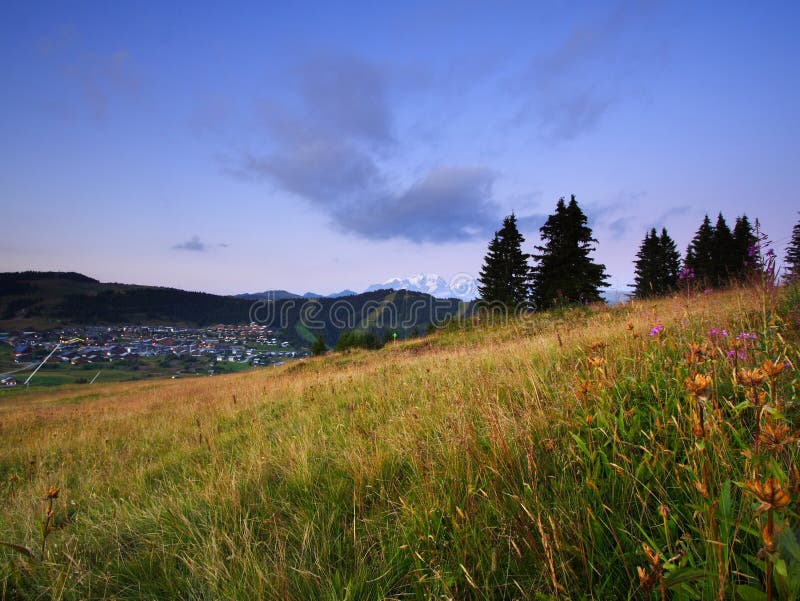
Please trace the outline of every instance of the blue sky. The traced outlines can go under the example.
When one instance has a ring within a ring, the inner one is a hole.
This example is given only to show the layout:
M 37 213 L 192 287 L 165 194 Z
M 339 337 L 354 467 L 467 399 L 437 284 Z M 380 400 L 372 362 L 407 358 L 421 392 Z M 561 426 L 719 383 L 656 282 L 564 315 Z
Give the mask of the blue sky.
M 689 2 L 458 2 L 384 3 L 184 3 L 5 3 L 0 12 L 0 200 L 5 228 L 0 241 L 0 270 L 72 270 L 108 281 L 164 285 L 226 294 L 276 288 L 326 293 L 420 272 L 477 275 L 491 235 L 513 209 L 531 252 L 541 223 L 560 197 L 575 194 L 600 243 L 594 257 L 608 266 L 614 288 L 632 282 L 632 259 L 649 226 L 666 227 L 683 251 L 705 214 L 723 213 L 732 227 L 737 214 L 759 219 L 781 253 L 798 218 L 800 181 L 800 44 L 796 35 L 800 12 L 796 3 Z

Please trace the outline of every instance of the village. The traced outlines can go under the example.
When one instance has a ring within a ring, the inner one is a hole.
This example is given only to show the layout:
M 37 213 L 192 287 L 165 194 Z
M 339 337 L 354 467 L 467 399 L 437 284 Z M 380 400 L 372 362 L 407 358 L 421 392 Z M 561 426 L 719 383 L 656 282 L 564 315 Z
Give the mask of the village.
M 136 369 L 149 365 L 157 365 L 165 369 L 174 368 L 173 378 L 183 375 L 212 375 L 240 370 L 244 367 L 275 366 L 289 360 L 307 356 L 307 352 L 294 349 L 289 342 L 281 339 L 276 332 L 263 325 L 226 325 L 221 324 L 203 328 L 130 325 L 73 327 L 42 331 L 0 332 L 0 347 L 5 349 L 0 356 L 0 387 L 12 387 L 24 382 L 36 367 L 44 361 L 51 367 L 58 365 L 66 366 L 108 368 L 111 364 Z

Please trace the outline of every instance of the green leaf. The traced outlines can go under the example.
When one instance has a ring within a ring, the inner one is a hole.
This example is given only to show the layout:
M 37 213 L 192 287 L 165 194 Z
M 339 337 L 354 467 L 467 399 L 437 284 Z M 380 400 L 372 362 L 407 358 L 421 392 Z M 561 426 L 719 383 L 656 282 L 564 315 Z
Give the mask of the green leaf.
M 784 559 L 779 559 L 774 565 L 774 569 L 776 574 L 784 578 L 788 577 L 787 565 Z
M 736 594 L 738 598 L 744 601 L 761 601 L 766 600 L 766 594 L 762 591 L 748 585 L 741 585 L 736 588 Z
M 680 568 L 670 571 L 668 576 L 665 577 L 664 582 L 668 588 L 679 584 L 685 582 L 700 580 L 704 579 L 707 575 L 706 571 L 698 568 L 687 567 L 685 568 Z

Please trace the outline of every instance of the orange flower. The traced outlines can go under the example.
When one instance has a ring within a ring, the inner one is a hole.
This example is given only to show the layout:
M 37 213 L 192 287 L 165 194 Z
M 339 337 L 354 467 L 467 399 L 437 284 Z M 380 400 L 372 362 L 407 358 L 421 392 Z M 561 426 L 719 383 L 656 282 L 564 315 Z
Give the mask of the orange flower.
M 773 379 L 781 374 L 785 367 L 785 363 L 779 362 L 774 362 L 770 360 L 766 360 L 761 366 L 761 370 L 765 373 L 767 377 Z
M 777 451 L 786 446 L 796 441 L 798 437 L 796 433 L 791 432 L 789 426 L 784 423 L 766 423 L 763 427 L 758 436 L 759 445 L 768 450 Z
M 603 366 L 606 362 L 602 357 L 592 356 L 587 359 L 588 366 L 595 368 L 599 368 Z
M 693 378 L 687 377 L 685 381 L 685 385 L 688 391 L 696 397 L 701 398 L 706 398 L 707 394 L 708 388 L 712 382 L 712 377 L 697 373 Z
M 767 374 L 759 368 L 754 368 L 756 369 L 748 370 L 740 369 L 738 373 L 740 382 L 745 386 L 757 386 L 764 382 L 767 377 Z
M 51 486 L 47 491 L 46 493 L 45 500 L 50 500 L 57 499 L 59 494 L 59 488 L 55 487 L 56 486 Z
M 790 501 L 790 495 L 788 491 L 784 489 L 777 479 L 770 477 L 765 482 L 753 481 L 749 481 L 745 482 L 745 488 L 757 498 L 761 503 L 758 509 L 759 513 L 772 509 L 779 509 L 788 505 Z
M 603 341 L 598 340 L 593 342 L 589 345 L 590 350 L 594 352 L 600 351 L 606 348 L 607 347 L 607 343 Z

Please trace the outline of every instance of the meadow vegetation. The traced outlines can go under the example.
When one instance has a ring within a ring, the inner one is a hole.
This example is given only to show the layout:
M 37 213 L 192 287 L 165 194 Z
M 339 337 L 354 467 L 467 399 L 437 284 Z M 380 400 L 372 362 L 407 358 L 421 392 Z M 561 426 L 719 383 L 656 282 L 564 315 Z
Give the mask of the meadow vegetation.
M 477 320 L 453 325 L 425 338 L 389 344 L 381 350 L 336 353 L 273 369 L 205 379 L 109 384 L 16 394 L 0 402 L 0 542 L 0 596 L 9 599 L 536 599 L 791 599 L 800 595 L 798 403 L 798 290 L 754 287 L 628 303 L 612 308 L 601 305 L 541 313 L 500 324 Z

